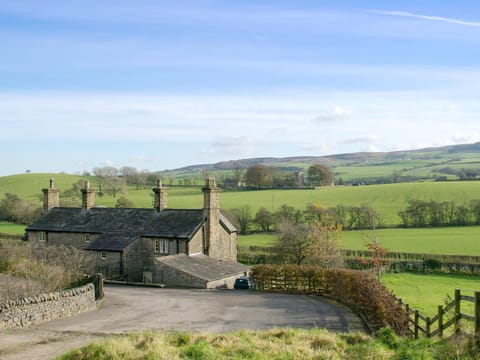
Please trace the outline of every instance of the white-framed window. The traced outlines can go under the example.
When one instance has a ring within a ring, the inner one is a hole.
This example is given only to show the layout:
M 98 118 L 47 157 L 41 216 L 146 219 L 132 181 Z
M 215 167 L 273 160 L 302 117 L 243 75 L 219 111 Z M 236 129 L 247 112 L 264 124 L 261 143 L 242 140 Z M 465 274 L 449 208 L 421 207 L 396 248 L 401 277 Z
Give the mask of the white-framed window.
M 169 252 L 169 240 L 167 239 L 155 239 L 154 242 L 154 251 L 155 253 L 164 254 L 168 254 Z
M 39 241 L 45 241 L 45 243 L 48 239 L 48 234 L 45 232 L 41 231 L 39 234 Z
M 102 251 L 101 254 L 101 259 L 104 260 L 107 258 L 107 252 L 106 251 Z
M 86 243 L 90 242 L 90 234 L 84 234 L 84 240 Z

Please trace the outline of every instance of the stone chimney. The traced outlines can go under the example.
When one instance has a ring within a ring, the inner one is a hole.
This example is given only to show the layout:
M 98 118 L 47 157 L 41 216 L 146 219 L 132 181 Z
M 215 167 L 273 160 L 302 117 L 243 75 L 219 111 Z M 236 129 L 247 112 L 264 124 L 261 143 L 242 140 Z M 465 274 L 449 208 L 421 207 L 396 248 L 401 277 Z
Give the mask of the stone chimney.
M 59 205 L 59 192 L 58 190 L 54 188 L 54 182 L 52 177 L 49 184 L 49 188 L 46 188 L 42 189 L 43 195 L 43 211 L 44 213 L 48 211 L 50 209 L 54 207 L 58 207 Z
M 168 204 L 168 188 L 164 187 L 163 186 L 160 179 L 159 180 L 158 178 L 156 187 L 152 189 L 154 193 L 154 209 L 157 211 L 161 211 L 167 208 Z
M 219 194 L 220 190 L 217 186 L 214 177 L 208 177 L 205 186 L 202 190 L 204 194 L 204 206 L 203 208 L 204 214 L 207 218 L 206 229 L 206 243 L 207 255 L 216 258 L 221 258 L 222 247 L 219 232 L 219 218 L 220 214 L 219 199 Z
M 85 188 L 81 189 L 82 197 L 82 210 L 88 210 L 91 208 L 95 206 L 95 191 L 92 187 L 91 189 L 89 181 L 85 181 Z

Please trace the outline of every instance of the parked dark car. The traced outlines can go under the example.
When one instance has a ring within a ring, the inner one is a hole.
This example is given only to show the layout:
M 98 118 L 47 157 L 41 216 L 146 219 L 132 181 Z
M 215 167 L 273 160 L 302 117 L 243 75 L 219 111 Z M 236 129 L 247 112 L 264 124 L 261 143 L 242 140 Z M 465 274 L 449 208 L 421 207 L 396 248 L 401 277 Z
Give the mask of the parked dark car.
M 253 288 L 253 284 L 250 278 L 245 276 L 236 279 L 234 285 L 234 289 L 239 289 L 252 290 Z

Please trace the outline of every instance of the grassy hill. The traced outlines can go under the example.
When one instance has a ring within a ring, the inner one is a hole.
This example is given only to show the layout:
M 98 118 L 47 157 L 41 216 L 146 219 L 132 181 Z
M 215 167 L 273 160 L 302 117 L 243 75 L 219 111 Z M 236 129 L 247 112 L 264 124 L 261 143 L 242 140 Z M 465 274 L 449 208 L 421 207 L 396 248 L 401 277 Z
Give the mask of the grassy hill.
M 374 208 L 380 215 L 386 225 L 395 225 L 400 223 L 398 212 L 404 208 L 408 200 L 413 199 L 445 201 L 454 201 L 460 204 L 465 203 L 473 199 L 480 199 L 480 181 L 453 181 L 449 182 L 428 182 L 406 183 L 360 186 L 341 186 L 325 187 L 309 190 L 270 190 L 227 192 L 220 193 L 221 207 L 227 209 L 249 205 L 253 215 L 261 206 L 271 210 L 276 210 L 283 204 L 287 204 L 303 209 L 309 203 L 319 204 L 326 207 L 330 207 L 338 204 L 347 205 L 355 205 L 366 204 Z M 0 177 L 0 196 L 8 192 L 16 194 L 23 199 L 41 204 L 41 189 L 48 186 L 49 178 L 53 177 L 55 181 L 55 187 L 61 190 L 70 188 L 72 184 L 80 179 L 90 180 L 94 187 L 96 183 L 96 178 L 62 174 L 24 174 L 12 176 Z M 203 204 L 203 196 L 200 186 L 185 187 L 173 186 L 169 190 L 169 208 L 201 208 Z M 137 190 L 131 186 L 124 196 L 128 197 L 136 207 L 152 207 L 151 188 Z M 97 205 L 114 206 L 117 199 L 105 194 L 102 198 L 97 196 Z
M 384 152 L 369 152 L 342 154 L 323 156 L 313 156 L 278 158 L 254 158 L 219 162 L 214 164 L 195 165 L 161 172 L 162 176 L 176 178 L 201 178 L 203 174 L 208 173 L 215 175 L 225 175 L 230 176 L 235 167 L 247 168 L 255 164 L 262 164 L 292 171 L 305 171 L 311 164 L 320 163 L 327 165 L 333 169 L 337 179 L 341 177 L 345 181 L 363 181 L 372 182 L 390 180 L 395 176 L 397 181 L 430 180 L 443 176 L 449 179 L 456 179 L 462 170 L 469 169 L 480 174 L 480 143 L 474 144 L 457 145 L 406 151 Z
M 253 214 L 262 206 L 273 211 L 283 204 L 288 204 L 303 209 L 308 202 L 328 207 L 340 204 L 347 206 L 365 204 L 374 208 L 380 215 L 385 225 L 395 225 L 400 222 L 398 212 L 404 209 L 408 200 L 425 200 L 448 201 L 453 200 L 460 204 L 466 203 L 472 199 L 480 199 L 480 181 L 428 181 L 440 176 L 451 179 L 458 178 L 459 174 L 466 173 L 473 177 L 480 173 L 480 142 L 475 144 L 459 145 L 408 151 L 401 151 L 385 153 L 362 153 L 342 154 L 318 157 L 260 158 L 221 162 L 216 164 L 196 165 L 159 173 L 166 179 L 190 177 L 197 186 L 171 186 L 169 192 L 169 208 L 198 208 L 202 207 L 201 179 L 208 173 L 219 176 L 231 176 L 236 166 L 246 167 L 259 163 L 291 170 L 303 170 L 313 163 L 322 162 L 332 167 L 336 174 L 337 179 L 341 176 L 345 181 L 360 179 L 372 183 L 382 179 L 392 183 L 393 176 L 400 181 L 404 180 L 421 179 L 426 181 L 409 182 L 400 182 L 388 184 L 363 186 L 345 186 L 325 187 L 313 190 L 265 190 L 257 191 L 225 192 L 221 194 L 221 206 L 226 209 L 249 205 Z M 24 174 L 0 177 L 0 197 L 7 193 L 12 193 L 27 201 L 40 203 L 42 198 L 41 188 L 47 187 L 50 177 L 54 177 L 56 189 L 67 190 L 80 179 L 88 180 L 98 189 L 98 182 L 95 177 L 64 174 Z M 130 199 L 136 207 L 152 207 L 151 187 L 139 190 L 129 186 L 128 194 L 122 194 Z M 117 199 L 105 194 L 103 197 L 97 196 L 97 205 L 114 206 Z
M 65 190 L 71 187 L 71 185 L 81 179 L 89 180 L 95 183 L 94 177 L 83 177 L 76 175 L 72 175 L 61 173 L 56 174 L 46 173 L 33 173 L 31 174 L 23 174 L 0 177 L 0 196 L 6 193 L 10 193 L 18 195 L 22 199 L 32 202 L 41 202 L 43 196 L 41 190 L 43 188 L 48 187 L 50 178 L 54 177 L 55 186 L 56 188 Z

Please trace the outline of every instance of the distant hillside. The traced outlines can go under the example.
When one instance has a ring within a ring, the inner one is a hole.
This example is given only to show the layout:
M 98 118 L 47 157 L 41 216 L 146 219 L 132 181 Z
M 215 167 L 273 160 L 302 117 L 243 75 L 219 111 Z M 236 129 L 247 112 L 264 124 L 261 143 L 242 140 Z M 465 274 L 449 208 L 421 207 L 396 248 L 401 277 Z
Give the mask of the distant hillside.
M 183 179 L 194 179 L 189 184 L 199 186 L 203 185 L 203 177 L 207 174 L 212 174 L 220 179 L 233 176 L 235 168 L 241 168 L 245 170 L 252 165 L 260 163 L 287 171 L 305 171 L 311 165 L 318 162 L 327 165 L 334 171 L 336 180 L 342 179 L 346 182 L 364 181 L 371 184 L 380 183 L 467 179 L 480 179 L 480 141 L 479 143 L 448 146 L 407 151 L 383 152 L 364 152 L 323 156 L 302 156 L 282 158 L 255 158 L 225 161 L 212 164 L 194 165 L 173 170 L 160 171 L 152 175 L 154 179 L 159 175 L 163 177 L 167 185 L 184 184 Z M 62 190 L 68 189 L 76 182 L 81 179 L 90 181 L 94 187 L 99 188 L 98 179 L 91 176 L 86 176 L 63 174 L 21 174 L 9 176 L 0 177 L 0 199 L 6 193 L 14 193 L 29 201 L 41 202 L 41 189 L 47 185 L 51 176 L 55 179 L 55 186 Z M 152 200 L 148 197 L 151 185 L 145 185 L 146 197 L 131 198 L 138 205 L 146 203 L 149 207 Z M 99 204 L 111 206 L 115 203 L 111 197 L 106 196 L 98 199 Z M 131 191 L 134 187 L 129 188 L 129 197 L 137 193 Z
M 338 178 L 348 181 L 389 182 L 385 180 L 394 178 L 398 181 L 473 179 L 480 175 L 480 142 L 472 144 L 454 145 L 402 151 L 386 152 L 366 152 L 350 153 L 320 156 L 302 156 L 279 158 L 270 157 L 262 158 L 254 158 L 224 161 L 212 164 L 193 165 L 177 169 L 159 172 L 164 176 L 178 178 L 197 177 L 207 174 L 231 173 L 236 167 L 245 169 L 256 164 L 262 164 L 289 171 L 306 171 L 311 164 L 322 163 L 332 168 Z

